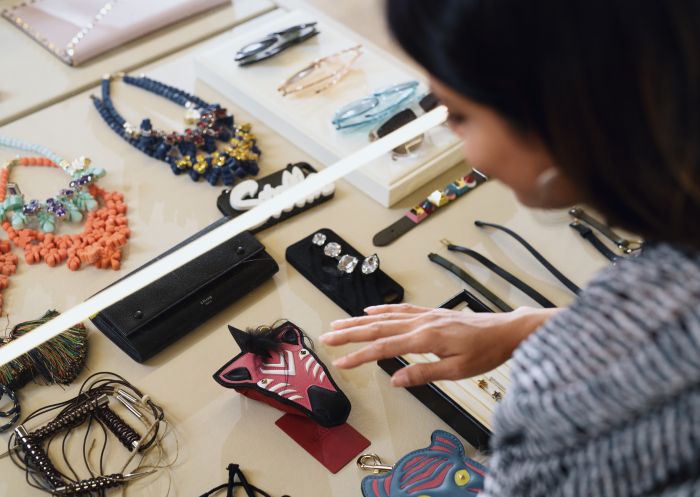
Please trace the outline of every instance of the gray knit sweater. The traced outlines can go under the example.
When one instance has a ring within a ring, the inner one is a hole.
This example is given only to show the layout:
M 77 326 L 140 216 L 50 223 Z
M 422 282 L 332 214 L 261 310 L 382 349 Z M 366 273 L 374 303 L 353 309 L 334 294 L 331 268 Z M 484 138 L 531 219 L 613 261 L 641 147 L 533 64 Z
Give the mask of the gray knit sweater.
M 571 306 L 548 321 L 517 348 L 512 361 L 512 387 L 495 415 L 492 457 L 484 495 L 491 497 L 579 496 L 583 497 L 674 496 L 700 495 L 700 253 L 690 253 L 662 244 L 647 248 L 641 257 L 623 261 L 598 275 Z

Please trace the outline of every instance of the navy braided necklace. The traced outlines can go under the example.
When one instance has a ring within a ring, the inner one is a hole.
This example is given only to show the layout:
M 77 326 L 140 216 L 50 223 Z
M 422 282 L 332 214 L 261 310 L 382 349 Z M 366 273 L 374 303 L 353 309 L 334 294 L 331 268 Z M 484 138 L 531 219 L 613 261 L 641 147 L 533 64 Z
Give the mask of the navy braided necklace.
M 143 89 L 172 101 L 186 109 L 185 121 L 192 126 L 181 132 L 167 132 L 154 129 L 150 119 L 144 118 L 138 128 L 130 123 L 116 110 L 111 95 L 112 75 L 102 78 L 101 88 L 102 98 L 92 96 L 93 103 L 104 121 L 123 139 L 149 156 L 167 163 L 175 175 L 187 173 L 194 182 L 203 178 L 214 187 L 219 184 L 232 185 L 236 179 L 257 175 L 259 171 L 258 160 L 261 153 L 249 124 L 235 125 L 233 116 L 218 104 L 209 103 L 184 91 L 144 76 L 119 75 L 123 82 Z

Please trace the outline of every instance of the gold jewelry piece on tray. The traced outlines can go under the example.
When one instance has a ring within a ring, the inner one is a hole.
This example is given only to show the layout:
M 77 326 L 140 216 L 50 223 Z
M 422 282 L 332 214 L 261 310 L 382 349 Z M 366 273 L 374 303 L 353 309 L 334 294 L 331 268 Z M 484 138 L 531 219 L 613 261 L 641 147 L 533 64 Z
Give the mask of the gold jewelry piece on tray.
M 362 54 L 362 45 L 356 45 L 356 46 L 339 51 L 334 54 L 315 60 L 305 67 L 295 73 L 287 79 L 278 87 L 278 91 L 284 96 L 295 93 L 308 91 L 312 91 L 317 94 L 325 90 L 334 85 L 344 77 L 349 71 L 351 67 Z
M 502 384 L 492 377 L 483 377 L 478 379 L 474 378 L 473 380 L 477 385 L 481 389 L 491 396 L 491 398 L 497 402 L 499 402 L 502 400 L 505 393 L 505 389 Z M 494 388 L 489 388 L 492 384 Z

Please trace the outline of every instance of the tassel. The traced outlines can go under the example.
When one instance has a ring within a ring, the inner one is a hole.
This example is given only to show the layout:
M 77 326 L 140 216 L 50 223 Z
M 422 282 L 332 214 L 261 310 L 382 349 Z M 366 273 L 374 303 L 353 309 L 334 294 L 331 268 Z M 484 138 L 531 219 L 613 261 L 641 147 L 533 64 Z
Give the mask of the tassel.
M 32 380 L 45 384 L 69 384 L 79 375 L 85 365 L 87 353 L 87 330 L 84 325 L 80 324 L 70 328 L 61 334 L 11 362 L 0 367 L 0 384 L 16 390 Z M 58 311 L 50 310 L 39 319 L 17 324 L 13 329 L 7 341 L 17 338 L 30 332 L 34 329 L 59 315 Z

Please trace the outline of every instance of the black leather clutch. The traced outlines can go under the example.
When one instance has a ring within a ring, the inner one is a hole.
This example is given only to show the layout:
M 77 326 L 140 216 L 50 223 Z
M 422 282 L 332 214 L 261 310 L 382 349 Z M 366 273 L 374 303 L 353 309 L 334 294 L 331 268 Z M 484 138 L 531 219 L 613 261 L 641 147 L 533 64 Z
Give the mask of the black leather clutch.
M 100 312 L 91 319 L 96 327 L 132 358 L 139 362 L 145 361 L 257 287 L 276 273 L 279 268 L 276 262 L 265 250 L 264 246 L 249 232 L 243 232 Z M 136 272 L 229 220 L 223 218 L 139 268 Z

